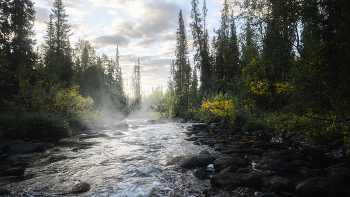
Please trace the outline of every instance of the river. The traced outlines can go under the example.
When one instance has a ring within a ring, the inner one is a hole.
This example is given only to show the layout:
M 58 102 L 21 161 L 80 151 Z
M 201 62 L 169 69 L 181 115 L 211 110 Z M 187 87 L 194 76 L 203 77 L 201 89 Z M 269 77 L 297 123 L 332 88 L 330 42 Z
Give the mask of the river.
M 129 128 L 117 130 L 113 129 L 96 129 L 96 132 L 105 134 L 111 137 L 89 138 L 83 139 L 82 135 L 67 139 L 62 139 L 51 148 L 42 153 L 22 155 L 30 164 L 26 169 L 23 177 L 0 177 L 0 184 L 16 196 L 57 196 L 61 195 L 68 196 L 88 196 L 95 197 L 110 196 L 114 197 L 163 196 L 203 196 L 203 190 L 210 188 L 209 180 L 205 181 L 200 180 L 193 176 L 193 171 L 188 171 L 165 165 L 168 161 L 177 156 L 199 153 L 204 149 L 214 153 L 211 149 L 205 146 L 197 146 L 186 140 L 186 127 L 192 124 L 186 123 L 170 123 L 162 124 L 158 122 L 152 123 L 146 120 L 135 119 L 122 121 L 129 124 Z M 75 185 L 82 182 L 90 184 L 90 190 L 84 193 L 66 194 Z

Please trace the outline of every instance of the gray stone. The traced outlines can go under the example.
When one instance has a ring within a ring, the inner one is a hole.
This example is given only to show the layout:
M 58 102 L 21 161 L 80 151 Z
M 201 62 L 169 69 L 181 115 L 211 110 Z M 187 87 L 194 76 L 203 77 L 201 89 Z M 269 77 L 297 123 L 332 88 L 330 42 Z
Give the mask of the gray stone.
M 309 179 L 301 183 L 295 188 L 296 194 L 300 197 L 347 197 L 349 196 L 346 191 L 342 188 L 331 182 L 324 177 L 316 177 Z

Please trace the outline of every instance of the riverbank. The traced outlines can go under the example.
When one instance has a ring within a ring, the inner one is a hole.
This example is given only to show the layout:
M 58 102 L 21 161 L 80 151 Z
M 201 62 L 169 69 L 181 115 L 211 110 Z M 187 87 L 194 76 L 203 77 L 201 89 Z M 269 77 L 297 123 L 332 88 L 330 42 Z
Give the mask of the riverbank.
M 224 190 L 230 195 L 235 196 L 286 197 L 330 197 L 349 196 L 350 186 L 350 162 L 348 154 L 348 148 L 342 140 L 334 140 L 326 144 L 322 144 L 315 141 L 311 141 L 305 142 L 306 136 L 274 136 L 264 131 L 260 130 L 250 133 L 243 133 L 241 128 L 231 129 L 219 124 L 195 124 L 187 129 L 188 140 L 193 142 L 196 145 L 208 145 L 221 154 L 221 156 L 204 154 L 191 155 L 180 158 L 175 158 L 167 164 L 172 165 L 177 165 L 183 168 L 194 169 L 194 175 L 200 179 L 207 180 L 209 179 L 212 187 Z M 215 196 L 210 189 L 203 191 L 204 196 Z

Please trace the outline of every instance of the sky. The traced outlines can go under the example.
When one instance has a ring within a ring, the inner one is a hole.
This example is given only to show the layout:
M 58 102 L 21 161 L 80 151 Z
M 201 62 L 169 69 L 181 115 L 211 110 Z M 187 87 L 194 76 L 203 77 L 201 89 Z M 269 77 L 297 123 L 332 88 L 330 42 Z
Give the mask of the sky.
M 71 46 L 74 47 L 75 43 L 80 39 L 88 40 L 95 49 L 98 55 L 106 54 L 110 58 L 114 58 L 117 45 L 119 47 L 120 63 L 124 80 L 128 82 L 131 77 L 132 68 L 139 58 L 141 67 L 141 82 L 142 90 L 151 90 L 159 85 L 166 89 L 168 78 L 170 74 L 170 63 L 175 57 L 176 35 L 176 31 L 178 27 L 178 16 L 180 9 L 182 10 L 187 34 L 191 64 L 193 65 L 193 44 L 191 32 L 189 26 L 191 20 L 190 16 L 191 8 L 191 0 L 63 0 L 66 12 L 69 15 L 68 22 L 71 26 L 71 33 L 74 33 L 70 38 Z M 38 45 L 44 42 L 43 37 L 46 33 L 47 26 L 45 22 L 49 21 L 49 15 L 53 6 L 54 0 L 31 0 L 35 3 L 34 7 L 36 11 L 36 19 L 34 27 L 36 34 L 35 38 Z M 224 0 L 206 0 L 208 13 L 206 25 L 211 39 L 213 35 L 213 28 L 218 29 L 220 22 L 221 11 Z M 199 0 L 201 9 L 204 0 Z

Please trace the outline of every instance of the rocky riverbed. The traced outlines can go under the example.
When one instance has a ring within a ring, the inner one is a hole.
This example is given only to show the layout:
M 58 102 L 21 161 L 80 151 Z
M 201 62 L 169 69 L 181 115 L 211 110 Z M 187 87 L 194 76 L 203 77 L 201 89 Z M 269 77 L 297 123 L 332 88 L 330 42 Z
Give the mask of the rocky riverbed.
M 8 141 L 0 144 L 0 182 L 6 183 L 5 187 L 0 186 L 0 196 L 131 196 L 184 196 L 223 197 L 228 196 L 247 197 L 251 196 L 270 197 L 336 197 L 349 196 L 350 186 L 350 161 L 347 154 L 347 147 L 343 145 L 343 141 L 337 140 L 324 144 L 313 141 L 305 142 L 303 136 L 274 136 L 264 131 L 256 131 L 252 133 L 242 133 L 241 128 L 229 129 L 223 125 L 217 124 L 184 123 L 166 124 L 161 121 L 133 122 L 121 123 L 86 131 L 78 131 L 73 134 L 73 138 L 58 140 L 49 139 L 26 141 Z M 47 179 L 45 183 L 36 184 L 35 180 L 43 177 Z
M 273 136 L 265 131 L 256 131 L 253 133 L 242 133 L 241 128 L 227 129 L 219 124 L 198 124 L 187 128 L 188 140 L 199 146 L 202 145 L 208 145 L 221 154 L 211 155 L 205 152 L 200 154 L 190 155 L 175 158 L 167 163 L 170 165 L 177 165 L 183 168 L 190 169 L 194 169 L 194 175 L 202 180 L 209 179 L 212 187 L 222 189 L 232 196 L 287 197 L 345 197 L 350 196 L 350 161 L 348 155 L 346 154 L 348 147 L 344 146 L 342 140 L 336 140 L 332 141 L 327 144 L 323 144 L 313 141 L 305 142 L 304 136 Z M 205 196 L 211 196 L 210 188 L 209 190 L 204 191 Z

